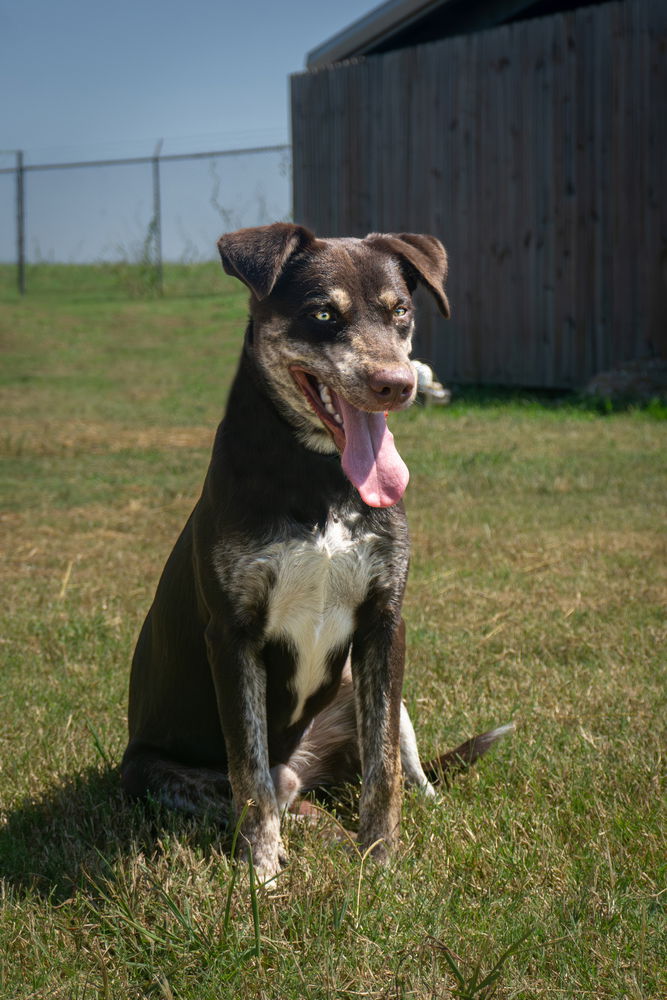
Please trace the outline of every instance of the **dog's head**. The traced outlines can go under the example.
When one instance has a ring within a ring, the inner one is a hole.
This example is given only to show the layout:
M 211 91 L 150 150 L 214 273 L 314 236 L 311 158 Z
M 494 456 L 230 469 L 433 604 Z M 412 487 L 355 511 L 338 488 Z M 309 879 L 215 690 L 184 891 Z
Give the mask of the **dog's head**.
M 243 281 L 251 291 L 252 337 L 250 347 L 278 407 L 296 428 L 298 436 L 308 447 L 323 452 L 340 451 L 344 471 L 368 505 L 380 507 L 396 504 L 406 489 L 408 474 L 386 425 L 386 412 L 409 407 L 416 393 L 416 377 L 409 358 L 414 327 L 412 293 L 420 283 L 432 293 L 443 315 L 449 317 L 449 305 L 444 290 L 448 262 L 443 245 L 432 236 L 408 234 L 370 234 L 364 239 L 318 239 L 302 226 L 279 223 L 269 226 L 241 230 L 221 237 L 218 246 L 225 271 Z

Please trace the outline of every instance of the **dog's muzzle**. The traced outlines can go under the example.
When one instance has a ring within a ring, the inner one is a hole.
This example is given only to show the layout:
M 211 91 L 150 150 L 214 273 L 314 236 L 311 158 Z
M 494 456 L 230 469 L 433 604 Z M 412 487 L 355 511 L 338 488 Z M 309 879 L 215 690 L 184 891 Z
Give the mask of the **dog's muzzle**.
M 295 381 L 313 410 L 332 437 L 340 452 L 343 470 L 366 504 L 372 507 L 386 507 L 394 505 L 402 498 L 409 480 L 409 471 L 396 449 L 393 436 L 388 428 L 385 410 L 403 408 L 411 402 L 415 389 L 414 375 L 403 370 L 399 373 L 388 370 L 377 372 L 369 383 L 369 387 L 380 409 L 368 412 L 353 405 L 345 397 L 319 381 L 315 375 L 294 365 L 290 370 Z

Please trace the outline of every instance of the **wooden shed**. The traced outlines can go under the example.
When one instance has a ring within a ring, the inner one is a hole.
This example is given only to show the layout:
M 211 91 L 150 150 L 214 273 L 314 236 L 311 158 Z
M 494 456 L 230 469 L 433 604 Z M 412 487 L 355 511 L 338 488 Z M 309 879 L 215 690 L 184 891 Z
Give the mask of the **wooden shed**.
M 454 314 L 447 324 L 427 302 L 423 302 L 417 351 L 448 381 L 558 388 L 580 386 L 597 372 L 630 360 L 667 356 L 667 1 L 627 0 L 581 7 L 571 0 L 438 0 L 390 0 L 310 54 L 307 71 L 292 77 L 294 218 L 323 235 L 363 235 L 371 231 L 427 231 L 441 237 L 450 254 L 449 294 Z

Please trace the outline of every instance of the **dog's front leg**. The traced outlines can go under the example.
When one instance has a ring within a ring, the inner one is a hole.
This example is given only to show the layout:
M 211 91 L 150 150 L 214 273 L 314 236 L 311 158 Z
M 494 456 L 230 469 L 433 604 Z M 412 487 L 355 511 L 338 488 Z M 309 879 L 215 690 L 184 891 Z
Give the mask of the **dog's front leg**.
M 269 765 L 266 711 L 266 674 L 254 644 L 240 635 L 230 635 L 210 625 L 206 633 L 209 661 L 212 668 L 228 761 L 228 771 L 237 818 L 245 813 L 240 833 L 245 845 L 244 854 L 251 854 L 258 881 L 263 882 L 274 877 L 287 861 L 280 834 L 280 813 Z
M 352 666 L 362 771 L 362 789 L 360 803 L 359 847 L 363 850 L 372 848 L 372 855 L 382 862 L 386 859 L 398 836 L 402 791 L 399 734 L 400 712 L 405 650 L 405 627 L 401 619 L 388 612 L 383 615 L 369 614 L 366 622 L 359 625 L 353 639 L 352 652 Z

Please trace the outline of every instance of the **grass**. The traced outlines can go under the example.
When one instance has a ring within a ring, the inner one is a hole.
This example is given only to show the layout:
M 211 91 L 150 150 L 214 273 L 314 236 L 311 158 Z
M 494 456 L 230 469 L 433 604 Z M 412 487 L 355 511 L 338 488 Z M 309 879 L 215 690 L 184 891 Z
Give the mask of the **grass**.
M 208 267 L 169 270 L 164 298 L 139 299 L 86 268 L 52 269 L 21 303 L 0 268 L 3 404 L 2 658 L 0 996 L 27 1000 L 276 998 L 656 998 L 665 994 L 666 822 L 664 793 L 667 428 L 661 407 L 605 415 L 580 401 L 465 392 L 450 410 L 414 409 L 392 423 L 412 475 L 408 501 L 414 553 L 405 611 L 409 633 L 408 702 L 426 755 L 452 745 L 472 733 L 514 718 L 518 732 L 432 806 L 407 795 L 400 848 L 388 871 L 360 861 L 333 834 L 333 824 L 287 829 L 291 860 L 272 895 L 251 892 L 248 870 L 231 859 L 229 842 L 210 824 L 126 803 L 118 792 L 117 763 L 124 747 L 127 678 L 132 646 L 166 556 L 198 493 L 240 344 L 246 307 L 243 289 Z M 338 809 L 354 812 L 353 790 Z

